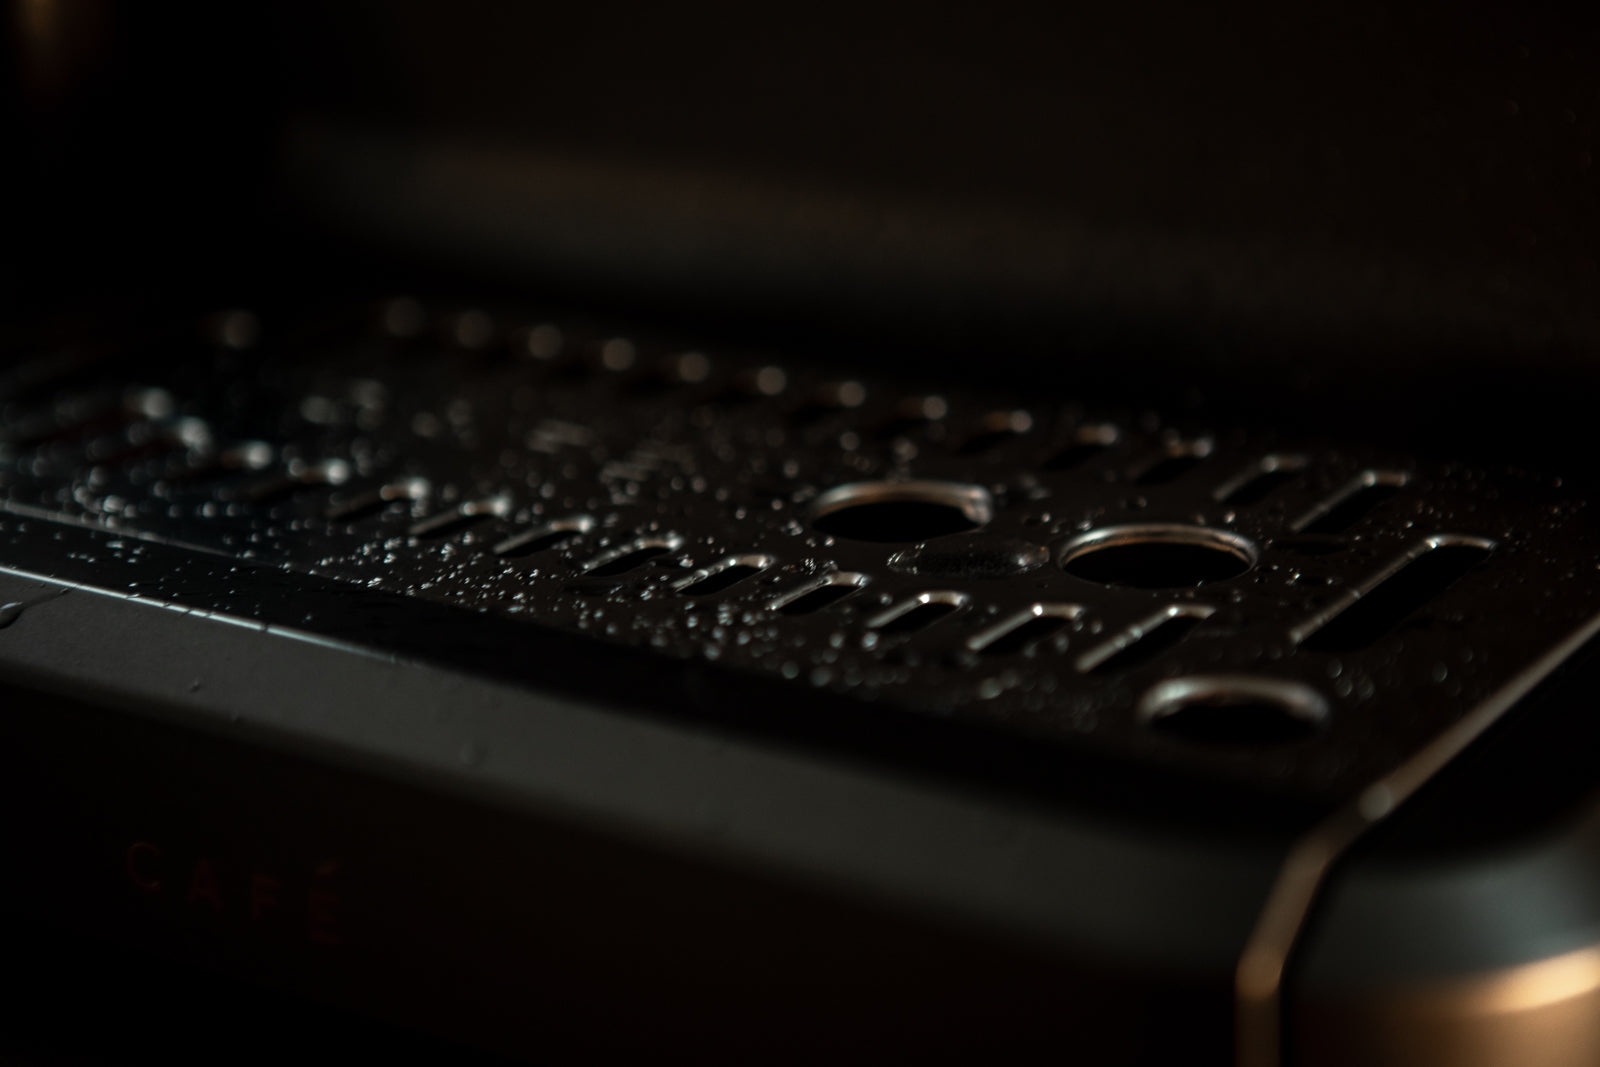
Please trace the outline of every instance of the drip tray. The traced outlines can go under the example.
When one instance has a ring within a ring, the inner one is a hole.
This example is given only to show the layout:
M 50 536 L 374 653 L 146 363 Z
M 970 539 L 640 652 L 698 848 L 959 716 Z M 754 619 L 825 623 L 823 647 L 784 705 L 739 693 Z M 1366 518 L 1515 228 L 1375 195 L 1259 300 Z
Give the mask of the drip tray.
M 1350 795 L 1509 683 L 1600 610 L 1600 541 L 1591 508 L 1550 477 L 1431 464 L 1361 446 L 1080 409 L 1071 399 L 910 391 L 892 381 L 827 376 L 809 365 L 711 353 L 544 319 L 398 301 L 327 315 L 258 320 L 238 312 L 106 348 L 97 360 L 70 344 L 37 354 L 2 378 L 4 508 L 17 518 L 89 525 L 120 534 L 102 561 L 107 584 L 146 541 L 491 614 L 530 629 L 550 628 L 1077 749 L 1323 799 Z

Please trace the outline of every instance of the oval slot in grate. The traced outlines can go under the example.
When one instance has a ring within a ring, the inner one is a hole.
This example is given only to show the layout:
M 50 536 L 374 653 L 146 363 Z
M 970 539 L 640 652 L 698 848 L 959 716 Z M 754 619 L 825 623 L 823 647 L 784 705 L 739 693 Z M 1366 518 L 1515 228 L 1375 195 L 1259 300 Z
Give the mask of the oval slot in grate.
M 600 578 L 617 576 L 631 572 L 658 557 L 681 548 L 682 540 L 676 537 L 652 537 L 639 539 L 628 544 L 600 554 L 583 566 L 582 572 L 586 577 Z
M 1236 507 L 1248 507 L 1262 502 L 1289 482 L 1306 467 L 1308 462 L 1304 455 L 1268 455 L 1219 488 L 1213 495 L 1219 502 Z
M 797 616 L 813 614 L 832 606 L 855 594 L 868 584 L 867 575 L 850 572 L 838 572 L 802 586 L 776 599 L 769 604 L 769 609 L 788 615 Z
M 1292 631 L 1290 636 L 1308 650 L 1351 653 L 1370 647 L 1424 607 L 1485 560 L 1496 546 L 1489 540 L 1454 535 L 1436 535 L 1417 546 Z
M 493 552 L 497 555 L 509 558 L 518 558 L 569 544 L 595 527 L 593 517 L 580 515 L 555 520 L 508 538 L 493 546 Z
M 1021 652 L 1037 645 L 1083 614 L 1084 608 L 1075 604 L 1045 604 L 1041 603 L 1010 616 L 970 637 L 966 643 L 969 650 L 987 655 L 1007 655 Z
M 867 628 L 890 634 L 904 634 L 922 631 L 952 615 L 966 605 L 969 599 L 966 594 L 953 591 L 936 591 L 923 593 L 893 605 L 867 621 Z
M 775 558 L 765 555 L 742 555 L 729 558 L 702 570 L 675 584 L 674 589 L 679 595 L 693 597 L 706 596 L 724 592 L 773 565 Z
M 1155 614 L 1136 623 L 1080 656 L 1075 663 L 1076 670 L 1084 673 L 1113 674 L 1152 661 L 1184 639 L 1194 627 L 1214 613 L 1214 608 L 1207 605 L 1186 604 L 1170 606 Z
M 1317 535 L 1328 535 L 1342 533 L 1395 494 L 1409 479 L 1404 472 L 1369 470 L 1363 472 L 1348 484 L 1318 504 L 1290 525 L 1293 532 Z
M 1134 479 L 1135 484 L 1141 486 L 1164 485 L 1175 481 L 1197 467 L 1212 453 L 1212 443 L 1208 438 L 1171 444 L 1165 451 L 1165 455 L 1141 470 Z
M 455 508 L 423 519 L 412 525 L 408 531 L 411 536 L 419 538 L 438 538 L 461 531 L 491 517 L 502 516 L 509 510 L 509 501 L 503 497 L 493 497 L 464 503 Z

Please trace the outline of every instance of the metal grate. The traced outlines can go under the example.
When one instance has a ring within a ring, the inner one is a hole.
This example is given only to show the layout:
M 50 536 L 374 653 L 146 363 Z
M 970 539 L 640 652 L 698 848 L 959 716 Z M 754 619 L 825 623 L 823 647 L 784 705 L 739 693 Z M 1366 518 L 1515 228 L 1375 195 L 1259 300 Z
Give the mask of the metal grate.
M 1600 608 L 1600 543 L 1590 509 L 1550 478 L 1425 464 L 1348 445 L 1081 411 L 1065 399 L 906 394 L 891 382 L 829 378 L 810 369 L 660 346 L 642 338 L 579 334 L 558 323 L 392 301 L 352 326 L 335 318 L 228 329 L 238 315 L 208 320 L 215 335 L 87 361 L 78 349 L 44 352 L 3 379 L 5 508 L 15 514 L 93 525 L 632 645 L 1044 738 L 1283 789 L 1340 794 L 1372 779 L 1485 698 Z

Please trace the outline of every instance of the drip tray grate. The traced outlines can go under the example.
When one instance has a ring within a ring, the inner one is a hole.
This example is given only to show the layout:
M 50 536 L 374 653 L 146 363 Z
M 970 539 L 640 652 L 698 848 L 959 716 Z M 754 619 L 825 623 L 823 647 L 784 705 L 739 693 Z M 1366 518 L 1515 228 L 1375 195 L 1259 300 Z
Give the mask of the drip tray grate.
M 1600 610 L 1600 542 L 1591 510 L 1553 478 L 1428 464 L 1346 443 L 1296 441 L 1223 427 L 1175 425 L 1006 396 L 908 394 L 890 382 L 831 378 L 803 364 L 781 366 L 475 311 L 472 347 L 455 334 L 463 312 L 397 301 L 362 316 L 263 324 L 260 348 L 162 338 L 150 354 L 88 362 L 70 350 L 41 355 L 0 381 L 5 506 L 15 514 L 80 523 L 688 658 L 695 658 L 934 715 L 1279 789 L 1342 795 L 1376 777 L 1501 687 Z

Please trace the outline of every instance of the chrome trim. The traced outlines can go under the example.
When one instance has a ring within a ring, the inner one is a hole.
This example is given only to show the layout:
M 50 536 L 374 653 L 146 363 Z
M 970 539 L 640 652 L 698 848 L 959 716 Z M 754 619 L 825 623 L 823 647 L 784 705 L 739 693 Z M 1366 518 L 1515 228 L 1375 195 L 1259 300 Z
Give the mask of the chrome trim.
M 1137 705 L 1136 712 L 1142 722 L 1152 723 L 1195 703 L 1218 698 L 1235 697 L 1269 703 L 1281 708 L 1287 715 L 1312 725 L 1321 726 L 1329 718 L 1329 707 L 1326 698 L 1310 686 L 1285 679 L 1256 675 L 1233 674 L 1229 675 L 1189 675 L 1160 682 L 1147 691 Z
M 664 534 L 643 536 L 605 551 L 591 558 L 580 567 L 580 573 L 589 573 L 626 556 L 633 552 L 653 548 L 658 548 L 668 552 L 675 551 L 681 548 L 685 542 L 683 538 L 676 534 Z
M 670 587 L 674 593 L 680 593 L 705 580 L 736 566 L 744 566 L 753 568 L 758 572 L 770 568 L 776 561 L 776 557 L 764 554 L 746 554 L 727 557 L 715 563 L 697 570 L 687 576 L 672 583 Z
M 1056 618 L 1065 622 L 1080 618 L 1086 610 L 1082 605 L 1071 603 L 1035 603 L 1028 608 L 1013 614 L 969 637 L 965 643 L 970 651 L 979 652 L 1031 621 L 1041 618 Z
M 1278 454 L 1274 453 L 1263 457 L 1217 487 L 1212 493 L 1213 499 L 1223 502 L 1263 476 L 1281 472 L 1291 473 L 1305 470 L 1309 465 L 1309 458 L 1302 454 Z
M 819 495 L 811 508 L 814 520 L 850 508 L 879 503 L 922 503 L 946 506 L 958 510 L 976 526 L 986 525 L 994 516 L 994 503 L 989 491 L 979 486 L 953 482 L 916 480 L 903 482 L 885 481 L 852 483 L 838 486 Z
M 568 533 L 576 537 L 589 532 L 596 526 L 594 517 L 584 514 L 549 521 L 524 532 L 509 537 L 492 546 L 492 552 L 497 555 L 504 555 L 512 552 L 524 545 L 557 534 Z
M 455 524 L 465 520 L 492 517 L 502 517 L 510 511 L 510 499 L 502 494 L 476 500 L 464 502 L 455 507 L 424 518 L 414 523 L 407 531 L 410 537 L 423 537 L 446 530 Z
M 1254 567 L 1259 558 L 1259 551 L 1253 542 L 1236 533 L 1205 526 L 1174 523 L 1144 523 L 1101 527 L 1076 536 L 1061 544 L 1057 550 L 1057 565 L 1063 568 L 1074 559 L 1105 549 L 1140 544 L 1177 544 L 1210 548 L 1233 555 L 1250 567 Z
M 1408 484 L 1411 475 L 1402 471 L 1369 469 L 1363 471 L 1344 486 L 1312 507 L 1289 525 L 1291 532 L 1299 533 L 1359 493 L 1378 486 L 1398 488 Z
M 1127 627 L 1112 637 L 1085 652 L 1074 661 L 1074 668 L 1081 673 L 1088 673 L 1115 655 L 1135 645 L 1145 637 L 1173 619 L 1182 618 L 1202 620 L 1214 614 L 1216 608 L 1203 604 L 1171 604 Z
M 869 629 L 879 629 L 890 624 L 918 608 L 932 604 L 945 605 L 958 610 L 971 601 L 967 594 L 949 590 L 936 590 L 922 593 L 899 602 L 865 621 L 865 626 Z
M 825 575 L 803 584 L 777 597 L 766 605 L 768 611 L 778 611 L 816 591 L 836 585 L 849 585 L 859 590 L 869 584 L 870 576 L 861 573 L 840 571 Z
M 1448 547 L 1472 547 L 1488 552 L 1498 547 L 1495 541 L 1477 536 L 1457 534 L 1434 534 L 1414 545 L 1359 583 L 1349 588 L 1329 604 L 1290 629 L 1288 635 L 1290 640 L 1297 645 L 1308 639 L 1365 596 L 1369 595 L 1412 563 L 1436 549 Z
M 422 478 L 410 478 L 390 483 L 351 498 L 329 508 L 325 513 L 325 518 L 337 521 L 375 505 L 384 505 L 400 500 L 418 500 L 426 495 L 430 487 L 428 481 Z
M 1302 929 L 1333 865 L 1362 835 L 1393 812 L 1584 644 L 1600 633 L 1600 617 L 1595 616 L 1392 771 L 1363 789 L 1356 799 L 1312 829 L 1290 848 L 1235 969 L 1236 1067 L 1282 1067 L 1283 974 Z

